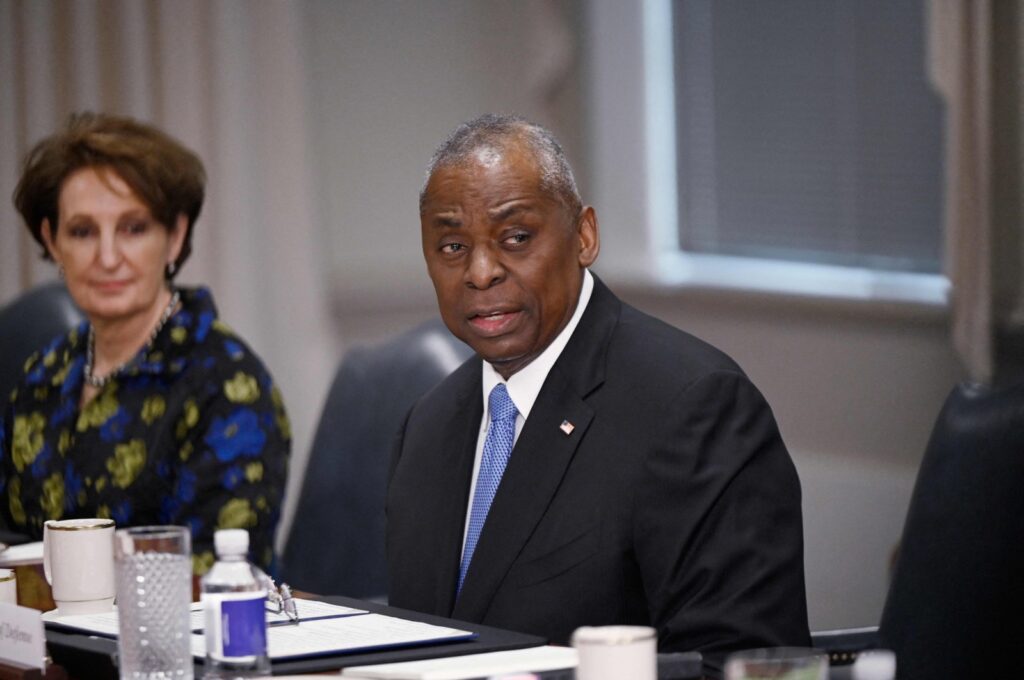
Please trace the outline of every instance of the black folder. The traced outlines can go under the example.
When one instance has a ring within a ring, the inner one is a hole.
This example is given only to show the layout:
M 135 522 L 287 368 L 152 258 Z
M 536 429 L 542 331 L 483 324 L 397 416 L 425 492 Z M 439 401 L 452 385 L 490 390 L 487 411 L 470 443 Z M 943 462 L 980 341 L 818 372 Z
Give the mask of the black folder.
M 272 670 L 275 675 L 312 673 L 335 670 L 347 667 L 501 651 L 541 646 L 547 642 L 541 637 L 420 613 L 347 597 L 333 596 L 318 598 L 327 602 L 425 623 L 468 630 L 476 634 L 473 640 L 422 644 L 370 652 L 358 652 L 272 662 Z M 47 644 L 51 657 L 73 677 L 112 679 L 118 678 L 116 659 L 117 641 L 48 627 L 46 631 Z M 195 667 L 196 678 L 202 677 L 203 663 L 197 660 Z

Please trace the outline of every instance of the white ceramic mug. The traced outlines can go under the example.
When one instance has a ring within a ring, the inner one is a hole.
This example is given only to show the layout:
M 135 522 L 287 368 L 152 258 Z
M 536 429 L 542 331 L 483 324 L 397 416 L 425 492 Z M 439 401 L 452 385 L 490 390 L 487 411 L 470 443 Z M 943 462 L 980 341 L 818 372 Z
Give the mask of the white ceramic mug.
M 17 586 L 15 572 L 13 569 L 0 569 L 0 603 L 7 604 L 17 604 Z
M 44 572 L 47 581 L 50 585 L 59 616 L 98 613 L 112 609 L 115 594 L 114 561 L 114 521 L 109 519 L 87 518 L 85 519 L 51 520 L 44 523 Z
M 634 680 L 657 680 L 656 632 L 652 627 L 638 626 L 612 625 L 614 626 L 583 627 L 576 629 L 572 637 L 572 644 L 579 653 L 579 663 L 576 673 L 577 680 L 620 680 L 625 677 Z

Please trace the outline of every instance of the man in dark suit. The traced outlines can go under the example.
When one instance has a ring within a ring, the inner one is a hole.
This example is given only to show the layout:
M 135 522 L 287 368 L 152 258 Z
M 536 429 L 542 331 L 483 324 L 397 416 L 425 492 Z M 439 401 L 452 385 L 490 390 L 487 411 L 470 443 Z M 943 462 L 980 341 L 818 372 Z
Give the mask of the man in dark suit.
M 433 156 L 420 201 L 423 252 L 446 326 L 478 353 L 414 406 L 399 434 L 392 463 L 386 509 L 391 605 L 545 636 L 554 643 L 565 643 L 580 625 L 639 624 L 657 627 L 660 651 L 700 650 L 711 658 L 737 648 L 808 644 L 799 481 L 767 403 L 738 366 L 720 351 L 619 301 L 589 269 L 599 254 L 598 224 L 593 208 L 581 205 L 571 171 L 559 146 L 547 130 L 514 117 L 486 116 L 460 126 Z

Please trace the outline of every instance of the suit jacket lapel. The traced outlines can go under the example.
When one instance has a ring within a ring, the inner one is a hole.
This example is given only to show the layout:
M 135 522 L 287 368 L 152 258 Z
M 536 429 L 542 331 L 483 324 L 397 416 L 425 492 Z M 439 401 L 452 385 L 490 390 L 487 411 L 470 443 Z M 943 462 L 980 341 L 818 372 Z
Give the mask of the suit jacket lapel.
M 492 598 L 548 508 L 594 416 L 584 398 L 603 383 L 607 346 L 619 314 L 620 303 L 595 276 L 595 287 L 590 302 L 573 335 L 547 377 L 516 444 L 489 513 L 459 598 L 456 602 L 452 617 L 459 619 L 482 621 Z M 568 435 L 560 427 L 565 420 L 574 426 Z
M 431 498 L 423 509 L 432 515 L 423 517 L 421 524 L 425 530 L 437 533 L 434 537 L 436 550 L 421 556 L 423 561 L 414 568 L 428 575 L 426 581 L 434 584 L 433 590 L 438 600 L 434 611 L 447 615 L 453 609 L 464 530 L 464 525 L 468 504 L 467 492 L 472 472 L 475 449 L 483 406 L 480 394 L 481 368 L 479 358 L 474 358 L 466 368 L 466 376 L 459 384 L 454 406 L 446 422 L 439 423 L 436 450 L 443 452 L 437 459 L 437 474 L 434 478 L 436 484 L 431 487 Z

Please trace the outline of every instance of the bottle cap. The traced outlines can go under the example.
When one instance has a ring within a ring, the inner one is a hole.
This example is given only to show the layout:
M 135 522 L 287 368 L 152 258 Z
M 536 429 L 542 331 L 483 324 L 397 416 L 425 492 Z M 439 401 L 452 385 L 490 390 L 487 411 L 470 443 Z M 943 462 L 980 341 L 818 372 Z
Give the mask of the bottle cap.
M 243 529 L 223 529 L 215 531 L 214 538 L 214 543 L 215 551 L 218 557 L 233 555 L 244 555 L 248 552 L 249 538 L 247 530 Z

